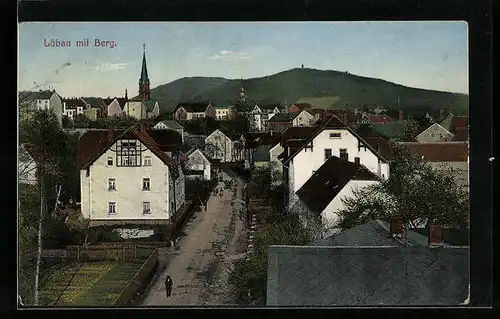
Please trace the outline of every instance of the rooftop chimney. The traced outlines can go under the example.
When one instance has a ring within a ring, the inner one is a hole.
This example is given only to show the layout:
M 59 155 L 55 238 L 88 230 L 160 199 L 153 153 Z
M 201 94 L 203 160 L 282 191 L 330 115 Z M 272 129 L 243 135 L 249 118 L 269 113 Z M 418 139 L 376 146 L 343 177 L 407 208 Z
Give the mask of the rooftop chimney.
M 403 110 L 399 110 L 399 121 L 403 121 L 404 119 L 404 117 Z
M 403 220 L 402 216 L 396 215 L 398 216 L 394 216 L 391 218 L 390 227 L 390 234 L 392 238 L 399 237 L 397 238 L 402 238 L 403 232 Z
M 432 247 L 438 247 L 443 245 L 442 234 L 442 227 L 431 224 L 429 227 L 428 242 L 429 246 Z
M 108 128 L 108 141 L 110 142 L 112 141 L 114 136 L 114 132 L 112 127 Z

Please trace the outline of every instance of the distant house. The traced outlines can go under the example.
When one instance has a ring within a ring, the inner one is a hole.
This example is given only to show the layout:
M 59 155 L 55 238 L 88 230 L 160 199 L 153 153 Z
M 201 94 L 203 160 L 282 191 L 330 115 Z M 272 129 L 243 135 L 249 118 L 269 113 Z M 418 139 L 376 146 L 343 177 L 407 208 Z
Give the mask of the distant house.
M 163 130 L 167 130 L 167 129 L 176 131 L 180 134 L 182 138 L 182 142 L 184 142 L 184 127 L 177 122 L 172 120 L 165 120 L 159 122 L 155 125 L 154 125 L 153 129 Z
M 106 117 L 107 115 L 107 105 L 102 98 L 98 97 L 82 97 L 81 100 L 85 103 L 86 107 L 84 109 L 84 114 L 89 118 L 93 120 L 96 120 L 97 118 Z
M 216 116 L 215 116 L 217 120 L 225 120 L 229 119 L 231 114 L 230 113 L 231 107 L 229 106 L 216 106 L 215 108 Z
M 416 157 L 425 161 L 432 167 L 439 170 L 442 169 L 454 169 L 455 180 L 459 186 L 468 187 L 469 183 L 468 182 L 469 174 L 468 170 L 469 166 L 469 157 L 468 142 L 466 141 L 450 142 L 422 143 L 411 142 L 398 143 L 408 148 Z
M 77 98 L 69 98 L 67 99 L 62 99 L 63 105 L 63 115 L 68 117 L 69 119 L 73 120 L 77 115 L 84 114 L 84 110 L 85 110 L 87 106 L 86 105 L 81 99 Z
M 31 153 L 32 149 L 27 145 L 23 144 L 18 147 L 18 183 L 20 184 L 37 185 L 37 173 L 38 167 L 37 163 Z
M 246 134 L 246 138 L 245 149 L 246 151 L 245 160 L 249 164 L 246 166 L 259 165 L 264 165 L 263 163 L 255 164 L 256 161 L 262 162 L 263 158 L 268 164 L 270 161 L 270 155 L 265 155 L 261 153 L 264 148 L 259 146 L 267 146 L 271 148 L 280 143 L 281 138 L 280 135 L 274 134 L 267 132 L 252 132 Z M 259 155 L 257 157 L 257 151 L 259 147 Z
M 348 126 L 356 122 L 357 119 L 354 113 L 348 110 L 336 110 L 328 109 L 314 108 L 307 111 L 314 116 L 316 122 L 324 123 L 328 121 L 332 116 L 337 116 L 344 124 Z
M 316 231 L 317 238 L 321 238 L 337 231 L 338 222 L 340 221 L 338 213 L 344 209 L 343 199 L 353 197 L 355 191 L 378 183 L 380 178 L 365 167 L 359 164 L 347 161 L 334 156 L 329 159 L 317 170 L 313 174 L 301 188 L 296 193 L 299 199 L 289 211 L 293 214 L 297 214 L 304 223 Z
M 253 130 L 258 131 L 267 131 L 269 126 L 268 124 L 270 119 L 276 114 L 280 113 L 281 107 L 279 104 L 266 104 L 262 105 L 255 105 L 250 114 L 252 126 Z
M 228 162 L 232 162 L 233 143 L 230 137 L 224 133 L 219 128 L 205 138 L 205 151 L 209 157 L 220 160 L 221 163 Z
M 385 124 L 390 123 L 395 121 L 394 119 L 386 115 L 377 115 L 365 113 L 363 113 L 360 118 L 359 123 L 368 124 Z
M 171 138 L 164 135 L 154 137 L 150 135 L 146 128 L 142 126 L 135 126 L 128 129 L 116 131 L 111 130 L 90 130 L 80 138 L 78 145 L 77 164 L 80 171 L 81 199 L 81 209 L 84 217 L 90 219 L 92 225 L 126 223 L 156 223 L 165 224 L 176 218 L 178 212 L 184 204 L 185 195 L 184 186 L 184 177 L 181 167 L 181 161 L 179 148 L 174 146 L 180 144 L 180 138 L 177 133 L 171 134 Z
M 127 101 L 126 104 L 123 109 L 125 114 L 138 120 L 145 119 L 147 118 L 148 114 L 148 106 L 146 102 L 139 98 L 134 98 Z
M 127 102 L 127 98 L 116 98 L 116 97 L 111 99 L 109 98 L 104 100 L 107 105 L 107 116 L 110 116 L 109 117 L 122 115 L 124 113 L 124 109 Z
M 304 110 L 308 110 L 312 108 L 312 105 L 308 103 L 297 103 L 290 105 L 287 112 L 294 113 L 300 112 Z
M 182 103 L 177 106 L 174 110 L 173 115 L 174 120 L 179 121 L 191 120 L 198 118 L 210 117 L 215 118 L 216 116 L 216 110 L 214 106 L 210 103 L 206 102 L 200 102 L 196 103 Z
M 284 151 L 279 157 L 282 161 L 285 186 L 287 190 L 286 205 L 288 209 L 298 200 L 296 193 L 323 163 L 333 156 L 339 157 L 364 166 L 370 171 L 383 179 L 389 178 L 389 158 L 366 140 L 362 138 L 349 127 L 344 125 L 337 117 L 332 117 L 327 123 L 320 127 L 313 127 L 310 131 L 306 130 L 307 135 L 298 139 L 293 137 L 288 131 L 297 128 L 289 128 L 282 137 L 282 144 Z M 378 139 L 377 143 L 382 143 Z
M 451 141 L 455 135 L 450 132 L 437 123 L 434 123 L 422 132 L 416 136 L 417 142 L 422 143 L 429 143 Z
M 298 112 L 292 113 L 280 113 L 273 116 L 269 121 L 269 131 L 275 133 L 281 133 L 285 131 L 287 127 L 298 126 L 312 126 L 315 122 L 315 117 L 306 110 Z
M 433 227 L 426 236 L 410 230 L 404 232 L 406 238 L 402 238 L 403 228 L 402 223 L 374 220 L 322 240 L 311 246 L 270 246 L 268 252 L 267 285 L 267 306 L 296 306 L 301 307 L 318 306 L 441 306 L 460 305 L 469 297 L 469 247 L 454 247 L 442 242 L 441 229 Z
M 185 174 L 186 178 L 199 178 L 208 181 L 211 179 L 211 163 L 207 156 L 203 154 L 202 150 L 196 149 L 192 149 L 185 154 L 188 156 L 188 160 L 185 165 Z
M 153 119 L 159 116 L 160 112 L 159 103 L 156 101 L 150 100 L 146 102 L 147 110 L 147 119 Z
M 62 128 L 63 104 L 62 99 L 59 95 L 55 90 L 40 90 L 38 91 L 23 91 L 19 93 L 19 104 L 20 108 L 25 108 L 28 112 L 38 110 L 48 110 L 52 112 L 56 117 L 60 125 Z

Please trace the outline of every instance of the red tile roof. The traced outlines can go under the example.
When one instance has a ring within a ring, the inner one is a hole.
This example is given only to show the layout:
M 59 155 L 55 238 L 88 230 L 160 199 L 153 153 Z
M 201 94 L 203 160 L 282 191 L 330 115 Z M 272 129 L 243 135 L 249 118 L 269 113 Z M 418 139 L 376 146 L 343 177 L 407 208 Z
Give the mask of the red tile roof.
M 468 116 L 453 116 L 451 119 L 450 128 L 450 132 L 454 134 L 458 133 L 459 130 L 467 129 L 468 127 Z
M 123 131 L 113 131 L 113 135 L 111 139 L 109 137 L 110 132 L 105 130 L 95 130 L 89 131 L 82 136 L 78 142 L 77 161 L 77 165 L 82 169 L 90 165 L 112 145 L 114 144 L 116 140 L 124 138 L 136 138 L 141 142 L 152 152 L 166 164 L 170 166 L 177 166 L 173 159 L 163 152 L 155 141 L 147 132 L 143 131 L 136 126 L 135 126 Z
M 468 141 L 469 139 L 469 130 L 467 129 L 461 129 L 457 131 L 453 138 L 454 141 Z
M 466 162 L 468 155 L 468 142 L 448 142 L 426 143 L 422 143 L 410 142 L 408 143 L 400 143 L 408 148 L 417 158 L 421 158 L 425 161 L 432 162 Z
M 372 123 L 387 123 L 392 122 L 395 120 L 390 117 L 386 115 L 369 115 L 369 118 Z

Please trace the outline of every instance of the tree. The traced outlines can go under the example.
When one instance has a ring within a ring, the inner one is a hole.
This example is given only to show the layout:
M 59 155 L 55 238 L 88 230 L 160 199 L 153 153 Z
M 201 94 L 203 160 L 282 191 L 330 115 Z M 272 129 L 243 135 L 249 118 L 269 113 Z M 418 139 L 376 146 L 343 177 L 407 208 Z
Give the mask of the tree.
M 415 137 L 416 137 L 418 133 L 419 125 L 418 121 L 415 120 L 411 118 L 408 118 L 410 119 L 404 121 L 405 126 L 403 130 L 400 135 L 396 138 L 397 141 L 402 142 L 411 142 L 415 141 Z
M 265 305 L 266 301 L 267 279 L 268 249 L 270 245 L 305 245 L 310 243 L 312 239 L 311 235 L 308 230 L 303 227 L 301 222 L 295 217 L 290 217 L 282 220 L 280 213 L 275 212 L 276 220 L 260 225 L 255 234 L 255 250 L 248 255 L 249 259 L 236 263 L 234 270 L 230 273 L 229 282 L 233 289 L 234 294 L 239 303 L 257 305 Z
M 440 226 L 465 230 L 468 226 L 469 220 L 468 191 L 456 184 L 453 169 L 438 170 L 431 167 L 426 163 L 412 155 L 404 146 L 394 145 L 394 160 L 391 166 L 391 173 L 389 179 L 361 190 L 356 191 L 352 197 L 344 199 L 345 209 L 339 212 L 341 218 L 340 227 L 345 229 L 361 224 L 370 219 L 380 219 L 389 220 L 391 216 L 398 215 L 403 216 L 403 222 L 411 227 L 416 227 L 423 224 L 427 226 L 431 223 Z

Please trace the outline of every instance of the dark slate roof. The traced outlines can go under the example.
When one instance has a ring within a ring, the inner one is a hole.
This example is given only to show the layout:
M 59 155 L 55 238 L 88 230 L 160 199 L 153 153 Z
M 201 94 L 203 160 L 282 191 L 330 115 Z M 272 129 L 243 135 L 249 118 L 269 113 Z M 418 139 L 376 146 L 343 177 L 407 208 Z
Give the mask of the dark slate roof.
M 122 110 L 124 108 L 128 99 L 124 98 L 116 98 Z
M 398 144 L 405 146 L 418 158 L 423 158 L 424 161 L 433 162 L 466 162 L 469 153 L 468 150 L 468 141 L 455 141 L 453 142 L 420 143 L 414 142 L 403 142 Z
M 197 102 L 195 103 L 182 103 L 178 104 L 176 108 L 175 107 L 175 112 L 178 108 L 182 107 L 188 112 L 194 112 L 198 113 L 205 112 L 207 108 L 210 104 L 209 102 Z
M 290 122 L 294 120 L 298 115 L 300 113 L 278 113 L 269 119 L 269 122 L 274 123 Z
M 107 106 L 107 105 L 102 98 L 98 97 L 82 97 L 81 99 L 92 108 L 106 108 Z
M 183 126 L 181 125 L 177 122 L 173 120 L 163 120 L 165 121 L 160 121 L 169 128 L 174 129 L 183 129 Z
M 77 98 L 67 98 L 62 100 L 64 101 L 62 102 L 66 103 L 66 108 L 72 108 L 81 107 L 85 107 L 86 105 L 81 99 Z
M 55 92 L 55 90 L 40 90 L 38 91 L 23 91 L 19 92 L 19 100 L 34 100 L 41 99 L 45 100 L 46 99 L 50 99 Z
M 182 146 L 182 137 L 180 133 L 176 131 L 172 130 L 148 130 L 148 134 L 152 137 L 158 146 L 165 152 L 170 152 L 180 150 Z
M 388 160 L 392 160 L 393 156 L 393 149 L 391 144 L 385 139 L 381 137 L 366 137 L 362 139 L 385 158 Z
M 300 127 L 294 126 L 296 127 L 289 127 L 285 130 L 281 136 L 281 145 L 284 146 L 288 146 L 288 141 L 291 140 L 301 140 L 306 141 L 313 136 L 317 132 L 319 128 L 317 127 Z
M 269 145 L 258 145 L 255 151 L 254 158 L 255 163 L 256 162 L 266 162 L 270 161 L 270 157 L 269 150 L 273 147 Z
M 353 247 L 269 246 L 267 284 L 267 306 L 330 306 L 425 305 L 459 305 L 467 298 L 469 281 L 469 249 L 462 247 L 444 247 L 438 248 L 389 246 Z
M 306 182 L 296 193 L 299 198 L 309 207 L 309 209 L 319 215 L 344 187 L 350 180 L 361 180 L 378 181 L 377 176 L 361 165 L 333 156 L 322 165 Z
M 265 145 L 274 146 L 279 143 L 280 143 L 281 138 L 280 134 L 272 134 L 272 135 L 268 132 L 251 132 L 246 134 L 246 142 L 245 147 L 248 148 L 255 148 L 259 145 Z

